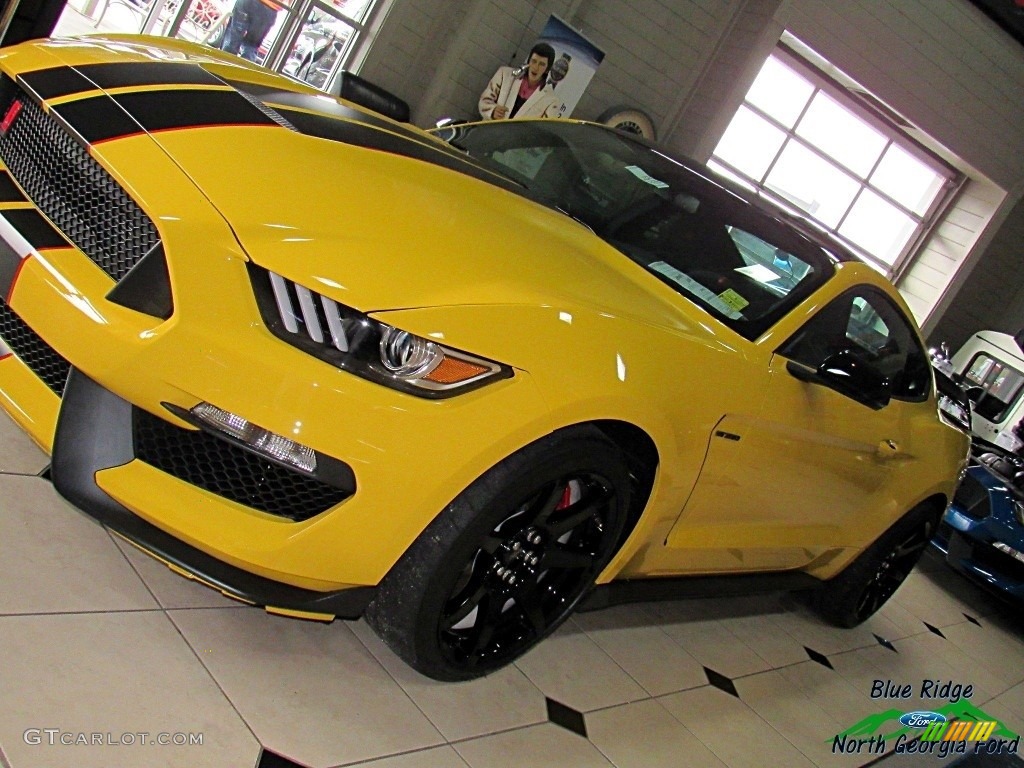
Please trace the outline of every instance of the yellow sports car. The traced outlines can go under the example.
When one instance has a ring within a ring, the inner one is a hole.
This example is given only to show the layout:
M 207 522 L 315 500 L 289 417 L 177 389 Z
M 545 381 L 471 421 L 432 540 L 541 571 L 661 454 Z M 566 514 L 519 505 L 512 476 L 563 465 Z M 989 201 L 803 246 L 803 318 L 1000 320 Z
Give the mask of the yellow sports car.
M 411 666 L 437 679 L 469 679 L 507 664 L 555 629 L 575 608 L 689 591 L 819 586 L 819 606 L 832 621 L 851 626 L 877 610 L 911 569 L 951 497 L 967 453 L 967 437 L 940 421 L 926 349 L 902 299 L 887 281 L 809 225 L 668 151 L 601 126 L 573 121 L 501 121 L 422 132 L 207 48 L 170 40 L 115 36 L 29 43 L 0 52 L 0 402 L 48 453 L 55 488 L 87 514 L 179 572 L 276 613 L 323 620 L 363 616 Z

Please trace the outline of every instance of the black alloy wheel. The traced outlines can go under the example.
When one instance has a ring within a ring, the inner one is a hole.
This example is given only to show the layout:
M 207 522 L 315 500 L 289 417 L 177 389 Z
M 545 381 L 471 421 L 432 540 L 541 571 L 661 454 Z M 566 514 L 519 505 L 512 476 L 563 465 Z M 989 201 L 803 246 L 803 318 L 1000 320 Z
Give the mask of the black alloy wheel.
M 588 588 L 606 563 L 616 542 L 605 534 L 607 521 L 613 521 L 616 514 L 616 490 L 609 480 L 596 474 L 576 472 L 545 484 L 523 503 L 515 506 L 481 541 L 464 566 L 443 608 L 438 627 L 440 648 L 452 665 L 469 668 L 490 668 L 510 661 L 545 635 Z
M 521 449 L 485 473 L 454 500 L 421 533 L 380 584 L 364 617 L 383 640 L 412 667 L 434 679 L 454 681 L 477 678 L 512 662 L 565 621 L 612 558 L 626 535 L 631 483 L 624 455 L 593 426 L 564 429 Z
M 934 506 L 924 505 L 913 509 L 886 531 L 842 572 L 824 584 L 815 597 L 817 610 L 830 622 L 843 627 L 854 627 L 871 617 L 893 596 L 909 575 L 919 560 L 936 530 L 939 514 Z
M 879 562 L 875 573 L 866 586 L 856 611 L 857 622 L 861 623 L 875 613 L 900 587 L 918 562 L 934 533 L 934 527 L 929 520 L 924 520 L 901 541 L 894 546 Z

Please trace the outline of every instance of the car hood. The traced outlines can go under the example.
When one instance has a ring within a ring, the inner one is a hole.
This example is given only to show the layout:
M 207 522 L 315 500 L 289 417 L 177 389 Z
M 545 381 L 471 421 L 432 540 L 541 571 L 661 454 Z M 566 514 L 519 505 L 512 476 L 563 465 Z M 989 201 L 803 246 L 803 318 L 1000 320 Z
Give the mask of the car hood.
M 452 305 L 528 304 L 570 308 L 583 305 L 661 325 L 692 328 L 699 319 L 684 320 L 679 301 L 637 266 L 569 217 L 521 197 L 511 182 L 484 169 L 425 132 L 334 99 L 301 84 L 288 84 L 221 52 L 184 43 L 114 35 L 51 49 L 70 68 L 91 79 L 115 106 L 102 111 L 107 122 L 90 121 L 84 137 L 129 185 L 148 169 L 117 164 L 119 142 L 140 141 L 147 133 L 226 219 L 246 254 L 256 263 L 363 312 Z

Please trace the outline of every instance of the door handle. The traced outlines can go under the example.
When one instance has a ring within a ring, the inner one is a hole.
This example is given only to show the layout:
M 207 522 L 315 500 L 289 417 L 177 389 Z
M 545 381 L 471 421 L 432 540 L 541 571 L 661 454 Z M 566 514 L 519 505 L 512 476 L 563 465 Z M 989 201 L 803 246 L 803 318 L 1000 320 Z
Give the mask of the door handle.
M 876 452 L 878 457 L 882 459 L 887 459 L 895 457 L 899 452 L 899 447 L 897 443 L 890 439 L 879 441 Z

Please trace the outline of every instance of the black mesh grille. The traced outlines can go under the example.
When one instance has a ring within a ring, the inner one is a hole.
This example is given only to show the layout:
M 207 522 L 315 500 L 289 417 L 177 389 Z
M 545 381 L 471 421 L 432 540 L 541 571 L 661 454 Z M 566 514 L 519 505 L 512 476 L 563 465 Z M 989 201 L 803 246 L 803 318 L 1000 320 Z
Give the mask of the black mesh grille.
M 252 508 L 296 521 L 306 520 L 341 502 L 348 496 L 347 492 L 265 460 L 209 433 L 179 428 L 140 409 L 134 409 L 134 445 L 136 458 L 179 479 L 223 497 Z
M 967 473 L 955 493 L 954 502 L 959 510 L 968 517 L 977 520 L 985 519 L 991 514 L 989 493 L 986 487 L 970 473 Z
M 7 132 L 0 136 L 0 157 L 36 206 L 82 251 L 115 280 L 119 280 L 160 240 L 151 220 L 104 169 L 50 116 L 7 77 L 0 84 L 0 115 L 5 115 L 16 97 L 21 99 L 22 108 Z
M 31 369 L 58 397 L 62 397 L 71 365 L 42 339 L 0 298 L 0 337 L 25 365 Z

